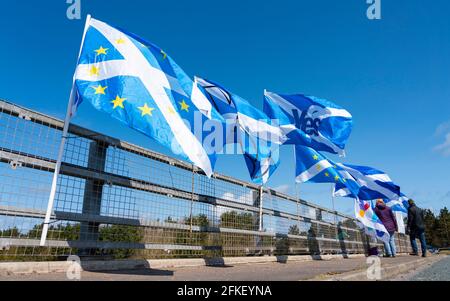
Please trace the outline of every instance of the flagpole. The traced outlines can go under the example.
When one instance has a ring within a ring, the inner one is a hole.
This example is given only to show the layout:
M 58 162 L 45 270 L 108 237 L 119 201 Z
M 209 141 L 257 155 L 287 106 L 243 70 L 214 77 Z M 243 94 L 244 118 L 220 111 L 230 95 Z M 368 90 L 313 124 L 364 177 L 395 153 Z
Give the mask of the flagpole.
M 300 230 L 300 196 L 299 182 L 298 184 L 295 180 L 295 190 L 297 213 L 297 225 L 299 232 Z
M 49 197 L 48 202 L 47 209 L 44 221 L 41 235 L 40 246 L 45 246 L 51 215 L 53 208 L 59 174 L 60 170 L 66 141 L 71 117 L 72 109 L 76 95 L 74 81 L 75 83 L 75 78 L 73 78 L 72 88 L 70 93 L 63 129 L 61 141 L 59 147 L 57 159 L 53 176 L 51 188 Z M 91 17 L 88 13 L 86 20 L 83 34 L 78 57 L 77 62 L 81 54 L 82 49 L 87 30 Z
M 335 225 L 337 225 L 337 219 L 335 207 L 335 200 L 334 191 L 334 187 L 333 185 L 335 184 L 332 184 L 331 186 L 331 190 L 332 206 L 333 214 L 335 218 Z
M 297 210 L 297 225 L 300 232 L 300 202 L 301 200 L 300 195 L 300 191 L 299 187 L 300 183 L 295 179 L 294 181 L 295 189 L 296 200 Z M 293 154 L 294 160 L 295 162 L 297 160 L 296 156 L 295 145 L 292 149 L 294 150 Z M 266 94 L 266 91 L 265 92 Z
M 339 241 L 339 231 L 338 227 L 337 216 L 335 208 L 335 204 L 334 187 L 332 183 L 331 186 L 331 190 L 332 206 L 334 219 L 335 225 L 335 235 L 336 241 Z M 345 240 L 345 238 L 344 238 L 341 240 Z
M 262 232 L 263 230 L 263 201 L 264 185 L 262 185 L 260 186 L 259 195 L 259 223 L 258 228 L 259 232 Z

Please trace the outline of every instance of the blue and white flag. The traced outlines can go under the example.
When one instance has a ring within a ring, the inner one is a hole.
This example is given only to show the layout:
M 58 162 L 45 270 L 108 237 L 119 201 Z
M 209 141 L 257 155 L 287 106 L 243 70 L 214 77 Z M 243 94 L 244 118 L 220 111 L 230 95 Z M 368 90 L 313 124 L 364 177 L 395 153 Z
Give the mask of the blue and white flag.
M 345 164 L 338 163 L 337 165 L 350 174 L 358 184 L 360 186 L 358 198 L 362 200 L 373 200 L 381 198 L 382 199 L 395 200 L 400 197 L 400 187 L 394 184 L 387 174 L 379 170 L 370 167 Z M 340 183 L 336 183 L 334 190 L 334 196 L 350 197 L 354 197 L 346 191 L 346 187 Z
M 204 135 L 203 126 L 208 121 L 224 122 L 222 118 L 212 107 L 203 92 L 163 50 L 133 34 L 118 29 L 98 20 L 90 19 L 87 23 L 87 27 L 83 44 L 74 78 L 77 97 L 75 103 L 77 107 L 84 100 L 88 101 L 97 109 L 106 113 L 130 127 L 152 138 L 163 145 L 170 148 L 175 153 L 184 157 L 203 170 L 207 176 L 211 176 L 216 158 L 214 151 L 203 144 Z M 193 131 L 200 126 L 200 131 Z
M 279 164 L 278 151 L 278 145 L 282 144 L 286 139 L 283 133 L 277 124 L 273 125 L 268 117 L 261 111 L 257 109 L 246 100 L 228 90 L 216 83 L 209 80 L 196 77 L 196 81 L 206 92 L 208 99 L 212 105 L 223 117 L 231 127 L 227 134 L 227 143 L 238 143 L 242 149 L 245 160 L 252 180 L 259 184 L 265 184 Z
M 315 150 L 305 146 L 297 145 L 295 146 L 296 166 L 296 181 L 299 183 L 307 182 L 316 183 L 329 183 L 338 184 L 343 187 L 345 187 L 345 191 L 350 195 L 357 197 L 359 190 L 359 186 L 350 175 L 337 164 L 333 162 Z
M 393 200 L 388 200 L 386 199 L 384 200 L 387 206 L 391 208 L 396 218 L 397 223 L 398 227 L 398 232 L 404 234 L 406 229 L 405 228 L 404 219 L 407 215 L 409 206 L 408 201 L 408 197 L 402 193 L 399 199 Z
M 389 241 L 389 234 L 385 227 L 373 210 L 372 205 L 370 201 L 360 200 L 356 198 L 355 201 L 355 216 L 358 221 L 362 224 L 367 234 L 373 237 L 381 240 L 385 242 Z
M 324 151 L 340 155 L 344 155 L 344 148 L 352 129 L 352 116 L 348 111 L 329 101 L 312 96 L 307 96 L 299 94 L 295 95 L 283 95 L 265 91 L 264 96 L 264 111 L 269 118 L 279 120 L 280 127 L 288 138 L 284 143 L 287 144 L 306 145 L 318 151 Z
M 393 200 L 385 199 L 384 201 L 388 207 L 389 207 L 395 212 L 400 212 L 406 214 L 408 213 L 409 204 L 408 203 L 408 197 L 402 193 L 400 193 L 400 197 L 397 199 L 391 199 Z

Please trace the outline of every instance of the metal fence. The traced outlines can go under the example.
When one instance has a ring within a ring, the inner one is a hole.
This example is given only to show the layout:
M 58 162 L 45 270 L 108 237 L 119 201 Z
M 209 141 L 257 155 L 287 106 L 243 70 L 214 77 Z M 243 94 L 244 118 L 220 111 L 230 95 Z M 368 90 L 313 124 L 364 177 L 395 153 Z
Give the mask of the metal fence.
M 46 247 L 39 247 L 39 241 L 63 126 L 61 120 L 0 100 L 0 260 L 57 260 L 73 254 L 98 258 L 156 258 L 233 256 L 344 253 L 361 253 L 378 244 L 363 233 L 357 226 L 353 218 L 275 191 L 219 174 L 209 179 L 199 170 L 187 163 L 72 124 L 69 130 Z M 407 236 L 401 235 L 396 239 L 400 253 L 410 250 Z

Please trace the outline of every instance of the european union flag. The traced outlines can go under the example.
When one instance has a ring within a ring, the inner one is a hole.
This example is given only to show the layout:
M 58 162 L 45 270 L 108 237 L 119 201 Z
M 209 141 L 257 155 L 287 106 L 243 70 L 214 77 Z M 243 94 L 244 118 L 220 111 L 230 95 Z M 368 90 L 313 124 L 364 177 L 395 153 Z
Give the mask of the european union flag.
M 264 112 L 272 119 L 278 119 L 281 128 L 289 139 L 284 144 L 306 145 L 318 151 L 324 151 L 336 154 L 343 155 L 345 146 L 352 129 L 352 117 L 348 111 L 329 101 L 312 96 L 306 96 L 301 94 L 291 95 L 283 95 L 265 91 L 264 96 Z
M 355 197 L 359 194 L 359 186 L 350 175 L 337 164 L 327 158 L 318 152 L 311 148 L 306 146 L 297 145 L 295 146 L 296 166 L 296 181 L 300 183 L 304 182 L 321 183 L 328 183 L 339 184 L 346 193 Z
M 230 124 L 234 125 L 227 134 L 227 143 L 236 143 L 241 146 L 247 167 L 251 178 L 255 183 L 262 184 L 266 183 L 279 164 L 278 151 L 278 146 L 284 142 L 286 137 L 277 125 L 273 125 L 270 120 L 264 113 L 253 106 L 248 101 L 237 95 L 232 93 L 218 84 L 208 80 L 200 78 L 196 78 L 196 82 L 204 89 L 210 102 L 217 111 L 222 114 L 223 118 Z
M 209 134 L 203 130 L 206 122 L 223 122 L 222 118 L 211 105 L 204 94 L 202 88 L 192 81 L 178 65 L 169 57 L 165 51 L 133 34 L 126 32 L 94 19 L 90 19 L 87 24 L 87 28 L 75 76 L 75 86 L 78 97 L 75 102 L 75 108 L 84 100 L 89 101 L 96 109 L 105 112 L 132 128 L 150 137 L 169 148 L 175 153 L 181 155 L 203 170 L 208 176 L 212 174 L 216 157 L 213 146 L 205 145 L 203 139 Z M 201 126 L 201 131 L 193 130 Z

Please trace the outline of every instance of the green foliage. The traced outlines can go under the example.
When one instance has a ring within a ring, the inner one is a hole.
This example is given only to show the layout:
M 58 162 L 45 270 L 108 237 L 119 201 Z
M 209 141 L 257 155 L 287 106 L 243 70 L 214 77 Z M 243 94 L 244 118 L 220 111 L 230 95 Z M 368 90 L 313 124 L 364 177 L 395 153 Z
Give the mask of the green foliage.
M 297 225 L 293 225 L 289 227 L 288 234 L 295 235 L 300 235 L 300 231 Z
M 200 214 L 200 215 L 192 217 L 192 225 L 194 226 L 207 227 L 209 226 L 209 222 L 208 217 L 204 214 Z M 188 224 L 190 223 L 190 218 L 186 218 L 185 223 Z
M 223 213 L 220 218 L 220 227 L 225 228 L 229 228 L 245 230 L 254 230 L 258 227 L 252 213 L 244 213 L 246 212 L 239 213 L 236 211 L 228 211 Z M 222 247 L 227 248 L 232 248 L 237 246 L 242 247 L 242 250 L 233 250 L 233 251 L 224 253 L 224 255 L 229 256 L 243 256 L 247 255 L 244 247 L 253 247 L 255 244 L 255 236 L 246 234 L 234 233 L 222 233 L 221 237 L 221 243 Z
M 80 224 L 66 223 L 61 223 L 57 225 L 50 225 L 47 235 L 47 239 L 52 240 L 78 240 L 79 236 L 80 228 Z M 31 229 L 26 236 L 32 239 L 40 239 L 42 231 L 42 224 L 38 224 Z
M 255 230 L 255 221 L 252 213 L 239 213 L 235 211 L 230 211 L 223 213 L 221 216 L 221 224 L 220 226 L 224 228 L 230 228 L 246 230 Z
M 450 243 L 449 233 L 450 231 L 450 211 L 445 207 L 441 209 L 439 214 L 437 217 L 429 210 L 425 210 L 424 218 L 425 226 L 425 233 L 427 241 L 427 244 L 436 247 L 448 247 Z
M 100 227 L 99 232 L 99 241 L 118 242 L 137 243 L 142 241 L 143 237 L 142 231 L 139 227 L 119 225 L 112 225 L 105 227 Z M 112 249 L 109 253 L 117 259 L 121 259 L 129 257 L 134 254 L 135 250 L 131 249 Z
M 20 233 L 17 227 L 12 227 L 14 228 L 11 228 L 0 231 L 0 237 L 16 238 L 20 237 Z

